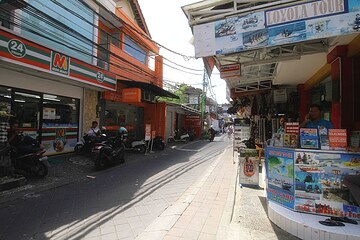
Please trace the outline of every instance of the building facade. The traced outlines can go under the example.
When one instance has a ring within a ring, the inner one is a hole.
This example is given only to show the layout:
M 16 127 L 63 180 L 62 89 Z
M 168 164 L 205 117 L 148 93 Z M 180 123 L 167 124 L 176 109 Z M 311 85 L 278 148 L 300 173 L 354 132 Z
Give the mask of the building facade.
M 81 1 L 77 0 L 61 1 L 48 1 L 46 5 L 33 0 L 25 2 L 5 1 L 0 2 L 0 107 L 12 113 L 23 132 L 39 140 L 47 150 L 46 154 L 58 154 L 72 151 L 77 141 L 90 126 L 92 121 L 97 120 L 103 126 L 108 126 L 110 131 L 116 130 L 121 126 L 127 126 L 134 138 L 143 138 L 144 124 L 151 124 L 154 131 L 164 136 L 166 105 L 156 103 L 156 95 L 176 97 L 162 88 L 162 57 L 158 55 L 159 49 L 152 41 L 137 1 Z

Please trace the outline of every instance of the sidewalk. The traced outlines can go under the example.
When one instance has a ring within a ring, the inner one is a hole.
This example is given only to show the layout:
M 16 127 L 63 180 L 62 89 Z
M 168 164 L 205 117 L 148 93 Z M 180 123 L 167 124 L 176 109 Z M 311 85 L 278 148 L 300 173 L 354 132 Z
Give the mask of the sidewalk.
M 150 239 L 162 239 L 171 240 L 180 239 L 216 239 L 217 232 L 223 213 L 225 209 L 229 210 L 233 205 L 233 199 L 228 197 L 229 193 L 234 192 L 234 188 L 236 179 L 237 171 L 236 164 L 233 164 L 232 158 L 232 147 L 229 146 L 213 163 L 195 183 L 185 191 L 185 193 L 172 205 L 163 212 L 153 223 L 149 225 L 143 233 L 136 238 L 141 240 Z M 227 206 L 229 201 L 232 206 Z
M 194 239 L 205 240 L 215 239 L 224 240 L 233 240 L 240 239 L 244 240 L 257 239 L 298 239 L 285 232 L 269 221 L 267 214 L 267 205 L 264 189 L 242 188 L 237 184 L 237 173 L 238 161 L 236 152 L 233 157 L 232 146 L 228 146 L 225 150 L 204 173 L 173 205 L 168 208 L 151 224 L 146 229 L 143 233 L 136 238 L 138 240 L 153 239 L 176 240 Z

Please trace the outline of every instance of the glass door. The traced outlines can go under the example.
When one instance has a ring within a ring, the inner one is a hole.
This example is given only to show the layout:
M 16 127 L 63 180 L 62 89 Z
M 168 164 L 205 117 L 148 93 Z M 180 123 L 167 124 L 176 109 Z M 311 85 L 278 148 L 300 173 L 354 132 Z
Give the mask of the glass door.
M 23 132 L 25 136 L 28 135 L 33 138 L 39 141 L 40 116 L 41 100 L 41 95 L 38 93 L 19 91 L 15 90 L 13 97 L 13 108 L 12 110 L 15 114 L 15 118 L 19 123 L 19 130 Z

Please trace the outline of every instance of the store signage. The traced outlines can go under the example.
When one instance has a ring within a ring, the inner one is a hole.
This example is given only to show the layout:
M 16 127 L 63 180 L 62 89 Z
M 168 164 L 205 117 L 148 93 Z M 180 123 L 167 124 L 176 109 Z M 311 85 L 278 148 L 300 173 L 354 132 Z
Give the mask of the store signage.
M 342 150 L 346 148 L 347 146 L 347 130 L 345 129 L 328 129 L 329 145 L 330 149 L 339 150 L 341 149 Z
M 10 54 L 17 58 L 23 58 L 26 54 L 26 48 L 25 44 L 23 44 L 20 40 L 16 39 L 11 39 L 8 43 L 8 50 Z
M 276 91 L 275 89 L 273 93 L 274 95 L 274 103 L 286 103 L 287 101 L 287 93 L 286 89 L 276 89 Z
M 1 61 L 5 61 L 25 67 L 52 74 L 78 82 L 113 91 L 115 91 L 117 83 L 116 75 L 112 73 L 99 68 L 95 66 L 70 57 L 42 46 L 1 29 L 0 30 L 0 55 Z
M 285 133 L 292 134 L 299 134 L 299 123 L 297 122 L 286 122 L 285 125 Z
M 287 5 L 280 8 L 268 9 L 265 11 L 252 12 L 246 15 L 235 16 L 220 20 L 194 26 L 194 34 L 195 56 L 200 57 L 228 54 L 266 47 L 277 46 L 292 43 L 302 42 L 308 40 L 327 38 L 356 33 L 360 28 L 360 1 L 354 0 L 317 0 L 313 1 L 307 1 L 303 3 Z
M 124 103 L 137 103 L 141 102 L 141 89 L 137 88 L 126 88 L 122 90 L 122 99 Z
M 106 100 L 118 102 L 122 102 L 122 96 L 121 92 L 118 92 L 106 91 L 104 92 L 103 93 L 103 99 Z
M 96 75 L 96 78 L 98 82 L 103 83 L 104 82 L 105 76 L 103 72 L 99 71 L 98 71 Z
M 265 11 L 266 19 L 266 25 L 269 26 L 286 23 L 302 20 L 313 18 L 317 18 L 335 14 L 344 13 L 346 9 L 345 0 L 324 0 L 322 1 L 315 1 L 303 4 L 296 5 L 277 9 Z
M 220 66 L 220 77 L 223 78 L 240 77 L 241 73 L 240 66 L 240 64 L 229 64 L 231 65 L 226 65 Z
M 52 71 L 66 75 L 69 75 L 70 57 L 54 51 L 52 51 L 51 67 L 51 71 Z
M 199 99 L 198 95 L 190 95 L 189 98 L 189 104 L 195 104 L 195 105 L 199 104 Z

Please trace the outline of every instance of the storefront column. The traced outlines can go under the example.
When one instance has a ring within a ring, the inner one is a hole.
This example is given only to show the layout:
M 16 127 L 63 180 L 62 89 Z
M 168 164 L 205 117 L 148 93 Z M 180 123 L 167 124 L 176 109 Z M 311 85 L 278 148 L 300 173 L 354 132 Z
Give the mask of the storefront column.
M 331 120 L 335 128 L 347 128 L 351 126 L 352 113 L 351 109 L 352 104 L 351 83 L 351 73 L 352 68 L 351 64 L 350 59 L 346 57 L 347 51 L 347 46 L 338 46 L 331 51 L 327 56 L 327 63 L 331 64 L 331 71 L 330 71 L 332 82 L 332 99 L 331 116 Z
M 98 103 L 98 92 L 96 91 L 91 90 L 87 89 L 84 89 L 84 93 L 83 110 L 83 132 L 87 132 L 88 130 L 91 126 L 92 121 L 98 121 L 99 123 L 99 117 L 97 117 L 96 107 Z

